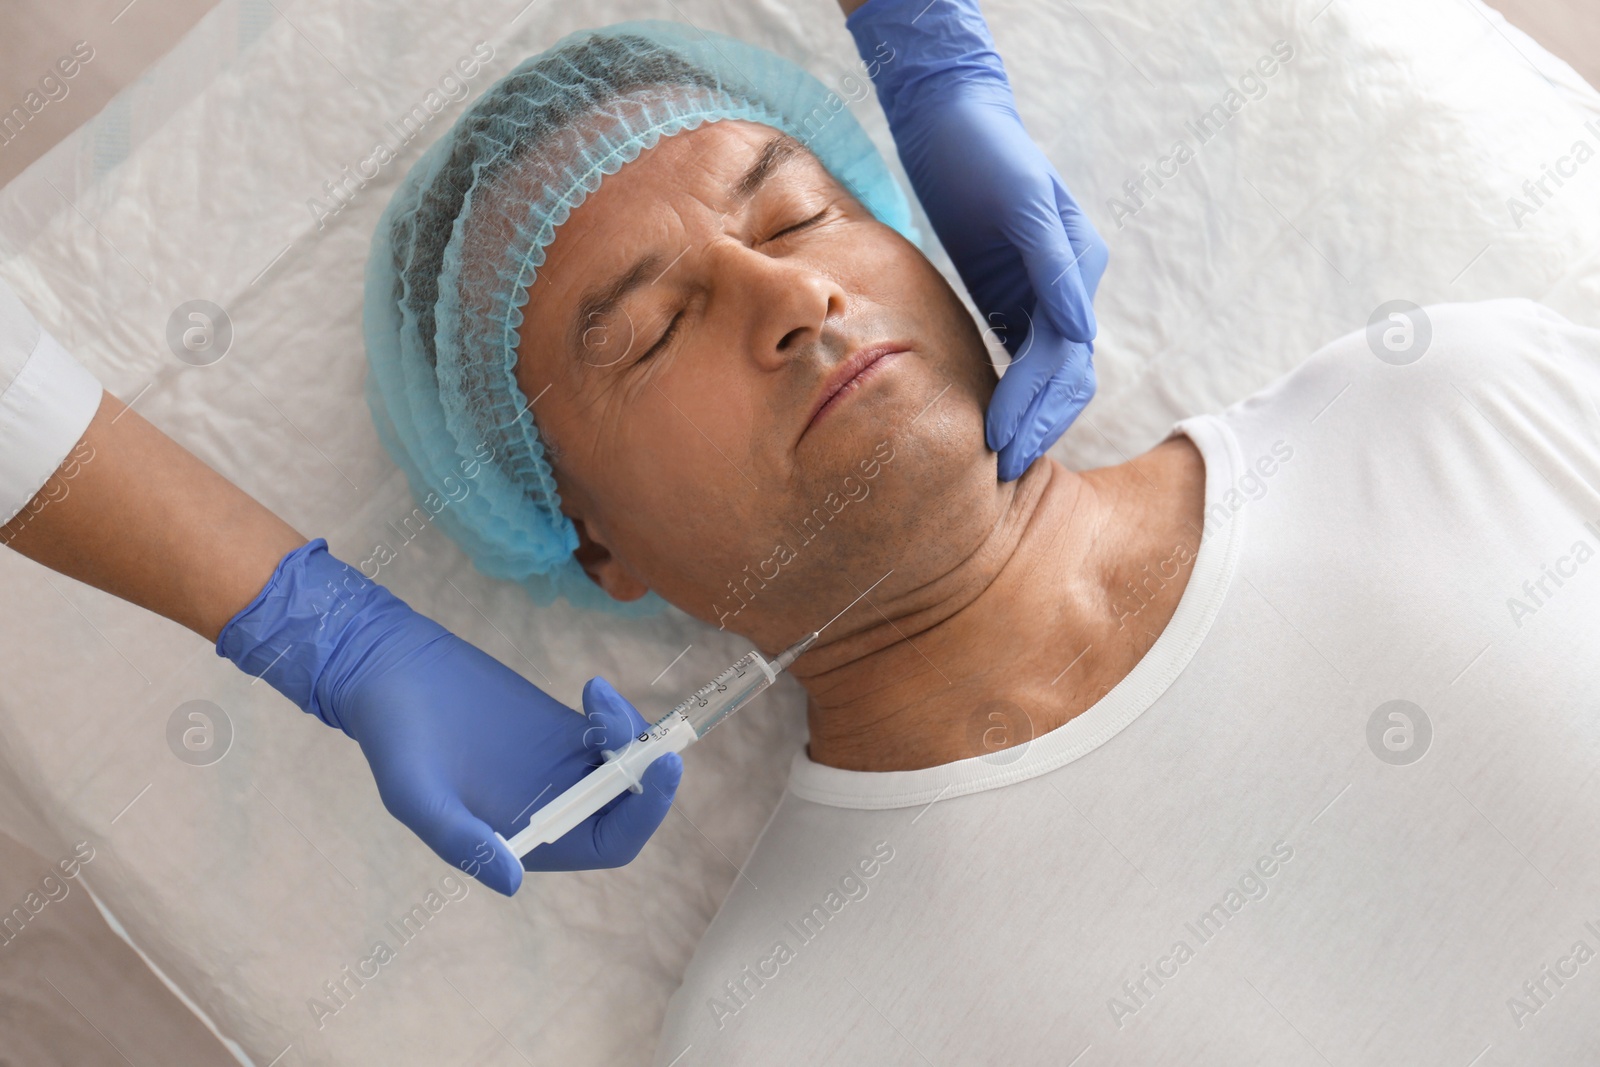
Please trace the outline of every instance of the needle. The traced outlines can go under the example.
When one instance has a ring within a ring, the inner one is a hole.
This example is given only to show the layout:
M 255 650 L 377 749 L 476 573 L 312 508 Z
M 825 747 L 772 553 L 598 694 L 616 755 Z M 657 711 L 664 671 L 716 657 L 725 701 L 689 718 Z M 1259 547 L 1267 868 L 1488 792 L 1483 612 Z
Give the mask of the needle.
M 779 672 L 787 670 L 799 656 L 813 646 L 823 630 L 839 618 L 875 588 L 892 573 L 892 569 L 855 598 L 849 605 L 817 630 L 811 632 L 777 656 L 772 662 L 772 666 Z
M 822 625 L 811 631 L 811 637 L 815 637 L 824 630 L 838 622 L 845 612 L 862 602 L 861 597 L 866 597 L 866 595 L 883 583 L 883 577 L 887 577 L 894 573 L 894 569 L 892 565 L 879 580 L 867 586 L 866 592 L 862 593 L 860 597 L 857 597 L 845 606 L 845 611 L 841 611 Z
M 892 568 L 888 572 L 855 598 L 847 607 L 837 614 L 814 633 L 819 633 L 838 619 L 857 603 L 865 597 L 893 572 Z

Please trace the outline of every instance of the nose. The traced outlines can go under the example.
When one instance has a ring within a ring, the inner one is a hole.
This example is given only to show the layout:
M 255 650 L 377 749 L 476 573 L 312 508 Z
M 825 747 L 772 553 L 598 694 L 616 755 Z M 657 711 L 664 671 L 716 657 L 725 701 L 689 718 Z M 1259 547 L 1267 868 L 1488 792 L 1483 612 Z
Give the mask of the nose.
M 837 280 L 804 257 L 795 255 L 775 256 L 733 241 L 724 246 L 723 276 L 727 294 L 738 309 L 735 320 L 745 333 L 743 350 L 763 368 L 775 370 L 804 356 L 818 344 L 833 320 L 846 311 L 847 294 Z

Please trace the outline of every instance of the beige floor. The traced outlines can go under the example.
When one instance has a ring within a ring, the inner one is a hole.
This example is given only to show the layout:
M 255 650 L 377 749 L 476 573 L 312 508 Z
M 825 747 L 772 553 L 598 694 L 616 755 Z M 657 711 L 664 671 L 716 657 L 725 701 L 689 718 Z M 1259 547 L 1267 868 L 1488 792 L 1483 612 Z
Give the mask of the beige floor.
M 21 104 L 30 90 L 36 90 L 41 78 L 56 71 L 56 61 L 71 54 L 74 45 L 83 41 L 94 56 L 70 79 L 63 82 L 67 96 L 48 102 L 14 139 L 0 146 L 0 186 L 8 182 L 53 145 L 99 111 L 121 87 L 133 81 L 215 5 L 215 0 L 132 0 L 58 0 L 6 0 L 0 11 L 0 115 Z
M 59 903 L 50 905 L 13 942 L 0 948 L 0 1067 L 85 1067 L 172 1064 L 201 1067 L 235 1062 L 106 926 L 83 892 L 75 890 Z M 0 148 L 0 184 L 4 184 L 90 116 L 162 54 L 213 5 L 210 0 L 26 0 L 7 0 L 0 30 L 0 112 L 8 111 L 79 41 L 87 41 L 95 56 L 70 82 L 68 96 L 47 106 L 18 136 Z M 1600 4 L 1594 0 L 1488 0 L 1545 47 L 1574 66 L 1593 84 L 1600 85 Z M 0 901 L 18 901 L 51 869 L 51 863 L 0 834 Z
M 1600 4 L 1593 0 L 1485 0 L 1489 5 L 1499 10 L 1513 23 L 1530 35 L 1549 51 L 1566 61 L 1593 86 L 1600 86 Z

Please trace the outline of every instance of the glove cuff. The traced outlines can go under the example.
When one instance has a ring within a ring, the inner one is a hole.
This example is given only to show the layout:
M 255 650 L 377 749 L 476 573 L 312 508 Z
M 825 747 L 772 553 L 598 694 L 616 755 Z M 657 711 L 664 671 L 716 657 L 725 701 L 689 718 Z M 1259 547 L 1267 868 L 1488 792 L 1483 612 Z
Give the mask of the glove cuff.
M 263 679 L 298 706 L 329 725 L 351 734 L 333 710 L 327 667 L 339 650 L 341 640 L 353 621 L 382 602 L 396 601 L 392 594 L 328 552 L 326 539 L 318 538 L 286 554 L 256 598 L 221 629 L 215 650 L 245 673 Z
M 1003 65 L 977 0 L 870 0 L 847 17 L 845 22 L 877 91 L 881 105 L 893 128 L 903 116 L 921 110 L 944 93 L 988 85 L 1003 88 L 1009 100 L 1011 90 Z

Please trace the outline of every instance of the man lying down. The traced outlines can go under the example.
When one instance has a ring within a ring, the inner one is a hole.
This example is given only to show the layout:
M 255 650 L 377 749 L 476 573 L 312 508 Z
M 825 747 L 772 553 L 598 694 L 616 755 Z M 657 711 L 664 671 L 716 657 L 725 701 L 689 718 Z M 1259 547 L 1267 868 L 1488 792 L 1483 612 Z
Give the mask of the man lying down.
M 795 755 L 787 790 L 669 1004 L 657 1064 L 1576 1064 L 1600 1057 L 1600 657 L 1600 335 L 1525 300 L 1430 308 L 1431 342 L 1403 363 L 1378 358 L 1362 333 L 1334 342 L 1255 397 L 1178 423 L 1162 442 L 1116 466 L 1077 472 L 1047 458 L 1002 484 L 982 429 L 994 378 L 972 316 L 921 252 L 859 196 L 781 125 L 724 114 L 670 133 L 611 169 L 558 223 L 517 247 L 510 219 L 583 153 L 573 129 L 631 130 L 666 96 L 660 57 L 631 83 L 615 48 L 562 60 L 624 86 L 590 113 L 565 103 L 560 130 L 520 142 L 500 86 L 461 121 L 504 137 L 497 171 L 459 134 L 434 185 L 412 173 L 413 213 L 392 231 L 404 314 L 427 321 L 410 342 L 438 371 L 399 403 L 375 357 L 375 413 L 408 464 L 431 432 L 470 455 L 481 433 L 524 502 L 454 531 L 478 555 L 547 537 L 558 565 L 620 603 L 655 595 L 774 654 L 868 591 L 792 669 L 808 696 L 809 745 Z M 472 324 L 499 316 L 507 341 L 472 349 Z

